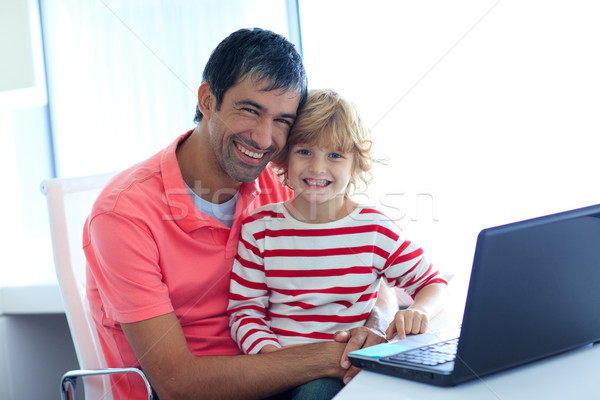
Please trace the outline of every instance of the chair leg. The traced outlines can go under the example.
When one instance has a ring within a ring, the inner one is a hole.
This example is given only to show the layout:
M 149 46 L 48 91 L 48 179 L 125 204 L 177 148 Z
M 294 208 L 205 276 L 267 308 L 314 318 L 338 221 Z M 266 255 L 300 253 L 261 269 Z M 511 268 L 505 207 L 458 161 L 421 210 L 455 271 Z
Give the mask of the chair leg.
M 77 377 L 74 378 L 70 377 L 64 377 L 61 383 L 61 400 L 76 400 L 76 385 Z

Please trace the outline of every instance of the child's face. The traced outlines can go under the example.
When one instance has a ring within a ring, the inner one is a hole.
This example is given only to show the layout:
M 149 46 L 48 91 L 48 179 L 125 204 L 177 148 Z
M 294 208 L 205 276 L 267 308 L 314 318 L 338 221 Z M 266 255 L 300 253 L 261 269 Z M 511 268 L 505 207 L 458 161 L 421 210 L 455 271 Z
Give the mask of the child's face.
M 287 177 L 289 185 L 294 189 L 296 199 L 313 204 L 321 204 L 336 200 L 339 201 L 343 199 L 352 174 L 353 160 L 353 153 L 343 153 L 331 148 L 321 148 L 316 145 L 296 144 L 290 148 Z

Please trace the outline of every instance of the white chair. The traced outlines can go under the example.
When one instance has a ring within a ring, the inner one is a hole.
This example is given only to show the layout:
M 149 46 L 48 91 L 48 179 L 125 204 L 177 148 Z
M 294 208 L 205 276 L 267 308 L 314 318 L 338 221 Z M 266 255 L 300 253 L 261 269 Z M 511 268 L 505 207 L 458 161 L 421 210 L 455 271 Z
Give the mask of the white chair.
M 76 381 L 81 376 L 84 381 L 85 399 L 113 399 L 109 374 L 134 373 L 140 375 L 146 386 L 149 400 L 153 398 L 150 385 L 142 371 L 136 368 L 107 368 L 88 305 L 85 292 L 85 273 L 86 261 L 82 246 L 82 233 L 85 220 L 97 195 L 115 173 L 108 173 L 86 177 L 66 179 L 50 179 L 41 183 L 41 190 L 47 196 L 52 242 L 56 272 L 64 303 L 68 322 L 75 348 L 80 370 L 68 371 L 63 375 L 60 386 L 61 396 L 63 400 L 76 398 Z

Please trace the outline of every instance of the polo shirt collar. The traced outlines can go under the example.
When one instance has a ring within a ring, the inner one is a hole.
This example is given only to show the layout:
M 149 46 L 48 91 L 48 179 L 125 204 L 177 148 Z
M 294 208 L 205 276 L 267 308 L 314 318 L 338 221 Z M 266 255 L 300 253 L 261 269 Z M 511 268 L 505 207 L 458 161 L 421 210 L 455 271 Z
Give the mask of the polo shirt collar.
M 211 227 L 223 229 L 229 229 L 225 225 L 200 211 L 196 207 L 185 185 L 175 153 L 178 145 L 190 136 L 193 130 L 191 130 L 181 136 L 166 148 L 161 158 L 160 166 L 164 189 L 163 197 L 163 201 L 168 207 L 170 214 L 164 217 L 176 222 L 179 227 L 186 232 L 189 232 L 204 227 Z M 257 180 L 247 183 L 243 183 L 240 188 L 239 198 L 236 205 L 233 226 L 231 228 L 237 231 L 241 220 L 247 213 L 247 211 L 252 203 L 260 194 L 260 190 Z

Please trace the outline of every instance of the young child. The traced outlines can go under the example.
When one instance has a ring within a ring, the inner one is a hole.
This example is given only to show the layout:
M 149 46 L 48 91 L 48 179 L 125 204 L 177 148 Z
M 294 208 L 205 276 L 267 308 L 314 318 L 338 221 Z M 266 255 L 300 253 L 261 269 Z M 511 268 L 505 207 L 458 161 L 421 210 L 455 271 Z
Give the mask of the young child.
M 286 183 L 294 192 L 294 198 L 286 202 L 268 205 L 257 210 L 244 221 L 237 256 L 232 270 L 228 312 L 232 336 L 244 353 L 251 354 L 276 350 L 282 346 L 333 339 L 334 332 L 363 326 L 376 300 L 380 282 L 402 288 L 415 299 L 407 310 L 399 310 L 386 332 L 388 341 L 396 332 L 400 338 L 427 331 L 427 322 L 441 309 L 447 283 L 425 258 L 422 249 L 404 238 L 399 227 L 379 210 L 354 203 L 348 196 L 359 183 L 368 184 L 373 160 L 368 130 L 354 107 L 332 90 L 311 91 L 289 135 L 286 147 L 273 162 L 281 171 Z

